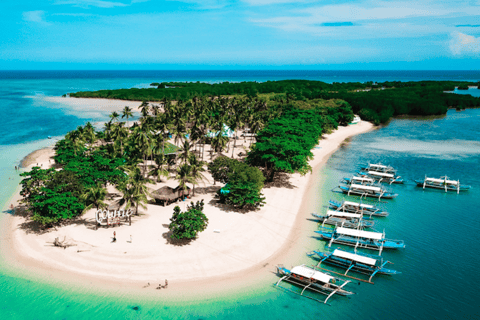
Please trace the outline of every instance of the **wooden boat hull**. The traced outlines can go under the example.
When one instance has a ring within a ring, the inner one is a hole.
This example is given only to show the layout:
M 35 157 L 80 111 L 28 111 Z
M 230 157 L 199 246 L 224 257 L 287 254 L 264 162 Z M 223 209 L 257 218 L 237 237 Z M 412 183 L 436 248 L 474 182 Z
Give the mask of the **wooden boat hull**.
M 333 236 L 333 243 L 336 243 L 345 245 L 374 250 L 389 249 L 401 249 L 405 248 L 404 242 L 400 240 L 392 240 L 386 239 L 382 240 L 364 239 L 358 239 L 358 238 L 345 235 L 341 235 L 337 234 L 332 230 L 332 232 L 326 231 L 314 231 L 319 234 L 320 234 L 322 238 L 326 240 L 331 241 Z

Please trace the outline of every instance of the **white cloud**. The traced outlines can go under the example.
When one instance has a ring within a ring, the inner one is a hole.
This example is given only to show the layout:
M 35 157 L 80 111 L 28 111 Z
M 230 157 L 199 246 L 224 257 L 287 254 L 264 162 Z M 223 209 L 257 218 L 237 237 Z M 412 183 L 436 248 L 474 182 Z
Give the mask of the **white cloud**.
M 41 24 L 48 25 L 49 23 L 45 21 L 45 12 L 41 10 L 36 10 L 34 11 L 29 11 L 23 12 L 22 16 L 23 16 L 23 21 L 34 22 Z
M 100 0 L 58 0 L 54 3 L 60 5 L 72 5 L 78 7 L 86 8 L 91 7 L 107 8 L 120 7 L 124 7 L 130 5 L 119 2 L 116 2 Z
M 451 38 L 449 42 L 449 47 L 452 54 L 457 56 L 466 55 L 476 54 L 480 53 L 480 37 L 477 38 L 473 36 L 458 32 L 451 33 Z

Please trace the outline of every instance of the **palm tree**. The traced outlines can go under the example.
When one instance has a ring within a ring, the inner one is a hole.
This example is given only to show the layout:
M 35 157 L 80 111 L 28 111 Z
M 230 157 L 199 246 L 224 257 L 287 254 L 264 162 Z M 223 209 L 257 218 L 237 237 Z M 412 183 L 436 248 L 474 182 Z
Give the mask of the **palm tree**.
M 164 167 L 167 163 L 167 157 L 162 153 L 160 153 L 155 156 L 154 161 L 155 159 L 155 165 L 154 165 L 149 168 L 153 169 L 147 174 L 150 176 L 157 177 L 157 182 L 161 182 L 161 176 L 166 177 L 167 181 L 169 178 L 169 174 L 168 170 Z
M 185 139 L 179 151 L 179 158 L 182 159 L 183 159 L 183 163 L 186 163 L 189 158 L 192 154 L 192 150 L 191 149 L 193 145 L 193 143 L 191 143 L 190 144 L 189 139 Z
M 114 122 L 118 120 L 118 118 L 120 115 L 115 111 L 113 112 L 111 112 L 113 113 L 109 115 L 110 119 L 111 119 L 110 122 Z
M 140 206 L 145 209 L 148 209 L 145 205 L 148 201 L 147 197 L 149 194 L 146 184 L 147 182 L 151 182 L 151 180 L 144 178 L 138 166 L 126 167 L 125 169 L 127 173 L 128 177 L 127 181 L 118 186 L 118 189 L 123 192 L 123 196 L 120 201 L 120 205 L 125 205 L 125 209 L 135 206 L 136 210 L 136 214 L 138 214 L 138 207 Z
M 99 186 L 95 186 L 88 188 L 85 193 L 81 196 L 81 198 L 85 203 L 87 205 L 84 210 L 85 212 L 93 207 L 97 208 L 97 212 L 100 208 L 104 208 L 108 205 L 102 201 L 106 200 L 105 199 L 107 193 L 106 189 Z
M 137 127 L 134 133 L 134 140 L 136 143 L 140 151 L 143 155 L 143 157 L 145 163 L 146 157 L 150 148 L 150 144 L 151 138 L 150 133 L 144 130 L 143 130 L 139 127 Z M 144 163 L 144 173 L 145 175 L 146 169 L 146 164 Z
M 182 199 L 184 195 L 185 194 L 185 190 L 187 190 L 187 182 L 189 182 L 190 183 L 192 179 L 191 174 L 191 166 L 185 163 L 178 167 L 177 172 L 175 179 L 179 181 L 179 186 L 182 190 Z
M 111 139 L 111 133 L 113 126 L 111 121 L 104 123 L 105 140 L 108 141 Z
M 207 179 L 206 178 L 203 172 L 205 172 L 205 168 L 204 167 L 206 163 L 202 161 L 199 161 L 196 155 L 192 154 L 189 158 L 189 163 L 191 171 L 191 181 L 193 185 L 193 197 L 195 194 L 195 186 L 199 181 L 203 182 Z
M 128 126 L 128 119 L 131 117 L 133 117 L 132 109 L 130 107 L 126 106 L 125 106 L 122 112 L 122 120 L 125 117 L 127 121 L 127 128 Z
M 123 127 L 123 122 L 115 125 L 114 126 L 112 132 L 112 138 L 117 142 L 120 144 L 121 154 L 121 156 L 123 156 L 124 150 L 123 145 L 124 141 L 128 138 L 129 134 L 128 130 L 127 129 Z

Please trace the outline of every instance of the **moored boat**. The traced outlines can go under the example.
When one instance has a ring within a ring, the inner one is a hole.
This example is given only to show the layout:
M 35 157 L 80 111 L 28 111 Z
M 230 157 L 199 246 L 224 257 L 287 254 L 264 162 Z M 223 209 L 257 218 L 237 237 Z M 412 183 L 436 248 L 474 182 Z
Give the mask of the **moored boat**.
M 350 178 L 343 178 L 341 182 L 346 184 L 348 185 L 352 184 L 369 185 L 374 185 L 376 181 L 373 178 L 365 176 L 354 176 Z
M 348 195 L 358 195 L 362 197 L 370 197 L 390 199 L 396 198 L 399 194 L 387 192 L 385 188 L 378 186 L 370 186 L 355 184 L 351 184 L 348 186 L 339 186 L 340 190 L 344 193 Z
M 376 206 L 372 205 L 355 202 L 349 201 L 335 202 L 337 201 L 329 200 L 329 207 L 337 211 L 350 212 L 354 213 L 359 212 L 366 216 L 372 216 L 385 217 L 389 215 L 389 213 Z
M 341 227 L 337 227 L 334 229 L 326 229 L 324 228 L 315 232 L 321 235 L 322 238 L 329 241 L 329 248 L 332 243 L 337 243 L 356 247 L 357 248 L 363 248 L 381 251 L 384 249 L 398 249 L 405 248 L 404 241 L 398 240 L 386 239 L 384 233 L 352 229 Z
M 384 165 L 380 163 L 376 163 L 374 164 L 369 164 L 366 166 L 361 167 L 361 170 L 364 171 L 373 171 L 387 173 L 395 174 L 397 170 L 390 166 Z
M 287 269 L 281 265 L 277 265 L 277 273 L 283 277 L 276 283 L 276 286 L 317 301 L 325 303 L 335 294 L 346 296 L 353 295 L 353 292 L 343 289 L 344 286 L 350 282 L 335 277 L 329 274 L 304 265 L 296 266 L 291 269 Z M 298 286 L 303 287 L 303 290 L 299 293 L 284 287 L 279 284 L 283 281 L 288 282 Z M 327 295 L 326 300 L 320 300 L 309 296 L 305 296 L 304 293 L 307 289 L 314 292 Z
M 370 219 L 363 219 L 363 214 L 359 213 L 342 212 L 340 211 L 327 210 L 326 215 L 321 215 L 316 213 L 312 213 L 312 216 L 316 218 L 320 222 L 322 222 L 322 226 L 326 225 L 325 224 L 337 226 L 342 226 L 348 228 L 374 228 L 374 221 Z
M 325 270 L 327 269 L 320 268 L 320 266 L 323 262 L 332 265 L 346 269 L 345 273 L 340 274 L 344 276 L 373 284 L 372 279 L 376 274 L 393 275 L 402 273 L 395 270 L 385 268 L 385 265 L 391 262 L 384 260 L 381 256 L 377 256 L 355 253 L 338 249 L 336 249 L 332 252 L 313 251 L 306 254 L 311 257 L 317 256 L 320 260 L 316 267 Z M 347 275 L 349 271 L 353 271 L 359 273 L 369 276 L 368 281 Z M 333 271 L 328 270 L 330 272 L 337 273 Z
M 418 187 L 429 188 L 442 189 L 446 191 L 444 192 L 451 191 L 455 191 L 458 193 L 461 191 L 467 191 L 472 187 L 468 185 L 461 185 L 459 181 L 451 180 L 446 176 L 439 178 L 430 178 L 425 176 L 424 180 L 415 180 Z
M 379 172 L 375 171 L 368 171 L 366 172 L 358 172 L 360 173 L 357 173 L 361 175 L 361 177 L 373 179 L 376 182 L 383 182 L 391 184 L 393 183 L 400 184 L 404 183 L 404 181 L 401 177 L 396 175 L 392 173 Z

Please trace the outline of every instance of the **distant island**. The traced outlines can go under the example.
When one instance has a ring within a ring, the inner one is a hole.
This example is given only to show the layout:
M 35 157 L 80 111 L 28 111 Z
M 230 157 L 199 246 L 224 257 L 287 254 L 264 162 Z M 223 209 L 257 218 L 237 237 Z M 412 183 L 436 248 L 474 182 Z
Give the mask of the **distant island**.
M 299 106 L 306 106 L 317 99 L 342 99 L 350 104 L 354 113 L 358 114 L 363 120 L 370 121 L 376 124 L 385 123 L 395 116 L 400 115 L 441 115 L 446 113 L 449 108 L 463 109 L 480 106 L 480 98 L 449 93 L 455 89 L 465 90 L 472 86 L 478 87 L 480 83 L 476 82 L 446 81 L 436 81 L 402 82 L 398 81 L 376 82 L 327 83 L 319 81 L 301 80 L 285 80 L 281 81 L 253 82 L 242 82 L 238 83 L 226 82 L 213 84 L 197 82 L 171 82 L 151 83 L 152 88 L 138 89 L 139 88 L 91 91 L 70 93 L 70 97 L 85 98 L 97 98 L 144 101 L 181 100 L 188 100 L 196 97 L 219 96 L 258 97 L 266 99 L 268 104 L 289 103 Z

